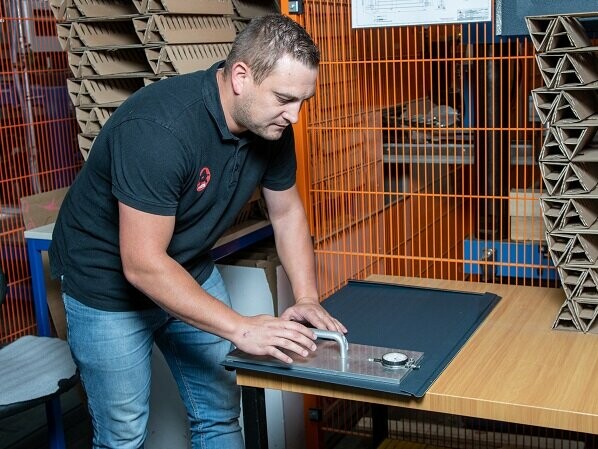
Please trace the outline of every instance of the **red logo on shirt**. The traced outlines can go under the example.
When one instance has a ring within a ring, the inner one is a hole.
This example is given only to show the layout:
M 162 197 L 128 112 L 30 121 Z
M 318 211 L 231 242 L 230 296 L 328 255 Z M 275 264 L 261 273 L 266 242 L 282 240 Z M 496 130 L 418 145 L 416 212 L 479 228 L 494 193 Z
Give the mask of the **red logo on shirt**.
M 200 170 L 199 178 L 196 189 L 199 192 L 203 191 L 206 188 L 210 181 L 211 177 L 211 173 L 208 167 L 205 167 Z

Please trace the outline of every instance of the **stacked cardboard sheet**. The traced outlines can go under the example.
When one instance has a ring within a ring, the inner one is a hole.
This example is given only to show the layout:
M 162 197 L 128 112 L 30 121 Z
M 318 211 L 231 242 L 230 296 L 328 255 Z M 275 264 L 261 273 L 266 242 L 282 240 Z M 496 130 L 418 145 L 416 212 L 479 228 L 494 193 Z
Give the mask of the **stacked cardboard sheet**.
M 540 170 L 547 193 L 540 198 L 542 214 L 546 229 L 546 238 L 551 259 L 557 268 L 566 299 L 554 323 L 553 328 L 598 333 L 598 47 L 592 45 L 583 25 L 589 20 L 598 18 L 597 13 L 526 17 L 526 23 L 537 54 L 535 58 L 546 86 L 532 91 L 532 96 L 538 115 L 547 129 L 539 159 Z
M 81 129 L 78 140 L 81 152 L 86 160 L 95 138 L 112 113 L 129 95 L 146 85 L 166 77 L 208 68 L 216 62 L 225 59 L 230 51 L 235 36 L 251 18 L 268 13 L 278 12 L 279 8 L 275 0 L 236 1 L 234 7 L 231 0 L 49 0 L 51 8 L 58 22 L 57 26 L 60 45 L 68 54 L 68 60 L 73 76 L 68 82 L 69 94 L 76 110 L 77 121 Z

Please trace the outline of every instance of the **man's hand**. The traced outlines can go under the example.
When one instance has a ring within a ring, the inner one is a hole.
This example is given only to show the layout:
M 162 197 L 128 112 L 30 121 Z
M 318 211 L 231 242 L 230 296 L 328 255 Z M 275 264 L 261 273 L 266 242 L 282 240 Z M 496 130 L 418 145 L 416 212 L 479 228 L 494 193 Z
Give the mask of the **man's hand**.
M 296 304 L 285 310 L 281 317 L 282 319 L 287 320 L 301 322 L 306 322 L 319 329 L 328 330 L 344 333 L 348 332 L 345 326 L 327 312 L 316 299 L 307 299 L 303 300 L 299 299 Z
M 251 317 L 244 317 L 242 324 L 235 333 L 234 337 L 230 339 L 236 347 L 247 353 L 257 355 L 268 355 L 276 358 L 286 363 L 292 363 L 293 359 L 280 350 L 283 349 L 291 351 L 305 357 L 309 356 L 309 351 L 313 351 L 317 348 L 314 342 L 316 337 L 313 332 L 300 323 L 267 315 L 259 315 Z

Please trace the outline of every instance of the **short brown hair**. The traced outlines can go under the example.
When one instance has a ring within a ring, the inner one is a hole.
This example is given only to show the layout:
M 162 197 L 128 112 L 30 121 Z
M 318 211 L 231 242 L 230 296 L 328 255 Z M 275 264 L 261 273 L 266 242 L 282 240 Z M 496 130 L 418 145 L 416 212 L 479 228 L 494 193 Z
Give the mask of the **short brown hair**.
M 233 65 L 237 62 L 244 62 L 250 68 L 254 82 L 259 84 L 270 74 L 278 60 L 284 56 L 288 55 L 309 67 L 317 67 L 320 61 L 319 51 L 312 39 L 303 27 L 291 19 L 281 14 L 272 14 L 255 18 L 237 36 L 230 52 L 225 62 L 224 71 L 225 76 L 229 77 Z

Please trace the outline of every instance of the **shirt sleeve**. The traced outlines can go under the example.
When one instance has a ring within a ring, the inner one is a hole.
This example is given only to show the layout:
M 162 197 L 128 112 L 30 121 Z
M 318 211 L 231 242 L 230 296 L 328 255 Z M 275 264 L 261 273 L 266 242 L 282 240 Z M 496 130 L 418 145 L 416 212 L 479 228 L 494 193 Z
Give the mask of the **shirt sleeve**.
M 185 173 L 188 166 L 187 153 L 183 146 L 167 127 L 151 120 L 135 118 L 127 120 L 116 126 L 112 131 L 111 149 L 112 191 L 119 201 L 131 207 L 144 212 L 160 215 L 175 216 L 185 178 Z
M 272 147 L 271 156 L 267 169 L 262 179 L 262 186 L 270 190 L 281 191 L 291 188 L 296 183 L 296 174 L 297 166 L 295 150 L 293 129 L 292 126 L 288 126 L 279 140 L 271 143 Z

